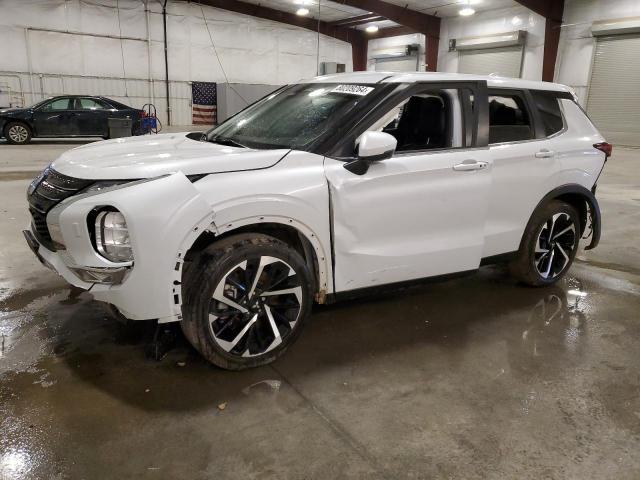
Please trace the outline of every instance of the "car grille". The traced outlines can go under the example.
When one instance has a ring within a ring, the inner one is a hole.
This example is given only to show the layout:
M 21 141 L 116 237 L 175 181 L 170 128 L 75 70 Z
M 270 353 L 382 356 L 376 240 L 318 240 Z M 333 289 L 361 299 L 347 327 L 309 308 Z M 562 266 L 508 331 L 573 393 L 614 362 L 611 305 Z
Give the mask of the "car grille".
M 65 199 L 76 194 L 94 182 L 90 180 L 78 179 L 63 175 L 48 167 L 37 177 L 30 184 L 27 195 L 32 221 L 32 230 L 39 242 L 49 250 L 55 251 L 55 247 L 51 238 L 46 221 L 46 217 L 49 211 L 58 204 Z

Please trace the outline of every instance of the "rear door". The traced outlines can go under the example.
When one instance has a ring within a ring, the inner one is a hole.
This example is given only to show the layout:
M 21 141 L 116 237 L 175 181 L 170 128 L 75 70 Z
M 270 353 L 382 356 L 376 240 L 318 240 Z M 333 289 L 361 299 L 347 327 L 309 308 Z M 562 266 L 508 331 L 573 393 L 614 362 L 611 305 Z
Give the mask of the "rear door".
M 71 135 L 75 126 L 71 117 L 74 99 L 70 97 L 61 97 L 52 100 L 39 107 L 33 114 L 35 130 L 38 136 L 58 136 Z
M 529 90 L 509 89 L 489 89 L 489 148 L 493 163 L 493 185 L 489 194 L 487 221 L 485 229 L 486 241 L 482 258 L 513 252 L 518 250 L 524 230 L 533 211 L 542 198 L 551 190 L 557 181 L 554 177 L 560 169 L 557 148 L 554 142 L 554 134 L 547 135 L 534 98 Z M 560 129 L 556 129 L 555 136 L 562 130 L 562 118 L 549 119 L 556 128 L 560 120 Z M 546 108 L 550 107 L 553 103 L 546 103 Z
M 78 97 L 75 101 L 74 118 L 78 135 L 95 136 L 108 136 L 108 119 L 110 111 L 112 107 L 99 99 L 87 97 Z
M 491 182 L 491 157 L 479 138 L 476 129 L 478 115 L 471 110 L 471 98 L 475 97 L 478 105 L 482 104 L 482 93 L 486 103 L 486 91 L 483 84 L 469 82 L 465 85 L 433 84 L 416 85 L 378 108 L 349 141 L 354 142 L 364 130 L 385 131 L 398 139 L 398 147 L 393 158 L 371 164 L 366 174 L 357 175 L 345 169 L 343 159 L 326 158 L 325 171 L 330 187 L 334 233 L 335 287 L 338 292 L 475 269 L 479 266 L 483 248 L 487 200 Z

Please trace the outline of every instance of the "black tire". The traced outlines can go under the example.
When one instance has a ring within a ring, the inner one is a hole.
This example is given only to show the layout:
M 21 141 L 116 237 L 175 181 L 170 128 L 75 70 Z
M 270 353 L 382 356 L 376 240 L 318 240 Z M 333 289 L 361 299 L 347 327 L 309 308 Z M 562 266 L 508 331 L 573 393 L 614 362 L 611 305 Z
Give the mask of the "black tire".
M 310 314 L 313 300 L 312 276 L 304 260 L 296 250 L 276 238 L 260 234 L 240 234 L 228 237 L 209 246 L 196 258 L 186 265 L 183 274 L 183 318 L 181 325 L 186 338 L 208 361 L 224 369 L 239 370 L 268 364 L 283 354 L 299 335 Z M 229 301 L 243 308 L 245 312 L 229 305 Z
M 18 145 L 25 144 L 29 143 L 32 137 L 32 132 L 30 127 L 26 124 L 22 122 L 9 122 L 4 129 L 4 136 L 8 143 Z
M 540 208 L 534 213 L 527 226 L 516 259 L 511 263 L 510 268 L 512 275 L 525 284 L 532 286 L 547 286 L 555 283 L 563 277 L 569 269 L 577 253 L 581 230 L 579 214 L 573 206 L 558 200 L 553 200 Z

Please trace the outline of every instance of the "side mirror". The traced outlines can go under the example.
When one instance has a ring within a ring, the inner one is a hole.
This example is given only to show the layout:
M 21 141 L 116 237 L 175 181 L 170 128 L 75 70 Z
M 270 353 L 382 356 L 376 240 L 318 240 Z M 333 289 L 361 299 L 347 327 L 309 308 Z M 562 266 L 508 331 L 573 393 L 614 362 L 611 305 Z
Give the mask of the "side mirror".
M 197 141 L 205 141 L 206 139 L 206 135 L 204 132 L 200 132 L 196 131 L 197 132 L 192 132 L 187 134 L 186 137 Z
M 343 166 L 351 172 L 358 175 L 362 175 L 367 172 L 369 167 L 372 162 L 384 160 L 392 157 L 395 151 L 397 144 L 396 138 L 389 134 L 383 132 L 367 131 L 361 136 L 358 148 L 358 159 L 347 163 Z

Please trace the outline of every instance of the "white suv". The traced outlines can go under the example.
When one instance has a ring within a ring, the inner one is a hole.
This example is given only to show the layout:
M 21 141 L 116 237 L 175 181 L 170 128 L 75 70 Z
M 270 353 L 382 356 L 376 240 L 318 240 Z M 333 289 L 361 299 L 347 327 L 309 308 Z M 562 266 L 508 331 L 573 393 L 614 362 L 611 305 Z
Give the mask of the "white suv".
M 567 271 L 577 251 L 580 237 L 591 237 L 587 250 L 598 245 L 601 215 L 594 195 L 596 182 L 611 151 L 565 85 L 500 78 L 438 73 L 393 74 L 374 72 L 320 77 L 278 90 L 206 133 L 170 134 L 105 141 L 68 150 L 31 183 L 27 194 L 33 223 L 24 235 L 38 257 L 72 284 L 90 291 L 96 299 L 112 304 L 122 315 L 135 320 L 180 321 L 187 339 L 211 362 L 227 369 L 241 369 L 273 361 L 296 339 L 310 314 L 313 302 L 322 303 L 420 279 L 474 271 L 486 264 L 507 260 L 522 283 L 538 286 L 555 282 Z

